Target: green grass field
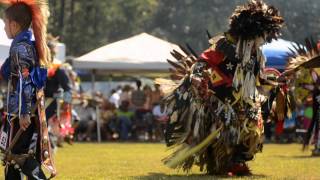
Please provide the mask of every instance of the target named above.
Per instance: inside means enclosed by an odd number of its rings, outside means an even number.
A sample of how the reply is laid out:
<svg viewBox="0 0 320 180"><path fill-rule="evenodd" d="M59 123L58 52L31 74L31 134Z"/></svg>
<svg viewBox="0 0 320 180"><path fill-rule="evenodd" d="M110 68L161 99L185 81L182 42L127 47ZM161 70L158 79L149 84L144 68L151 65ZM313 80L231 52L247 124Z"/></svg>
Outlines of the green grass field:
<svg viewBox="0 0 320 180"><path fill-rule="evenodd" d="M194 180L203 179L282 179L291 179L320 180L320 158L310 157L310 152L301 152L301 145L294 144L288 145L278 145L268 144L264 146L264 152L257 155L255 160L249 163L254 175L250 177L235 178L217 177L208 176L201 174L196 166L189 175L167 168L161 163L161 159L167 154L165 144L131 143L77 144L71 146L67 145L63 148L59 149L56 155L56 165L59 173L56 179L59 180L114 179L139 179L143 180L160 179L168 179L175 180L190 179ZM0 179L3 179L3 174L0 174Z"/></svg>

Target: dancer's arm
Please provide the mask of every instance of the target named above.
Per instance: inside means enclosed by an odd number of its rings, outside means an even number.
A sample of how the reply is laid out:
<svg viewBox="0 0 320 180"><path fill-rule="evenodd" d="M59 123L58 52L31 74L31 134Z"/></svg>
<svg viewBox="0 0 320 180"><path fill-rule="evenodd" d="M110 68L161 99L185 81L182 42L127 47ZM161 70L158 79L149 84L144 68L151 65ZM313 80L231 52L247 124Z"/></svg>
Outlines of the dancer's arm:
<svg viewBox="0 0 320 180"><path fill-rule="evenodd" d="M20 126L24 130L31 124L30 117L32 106L32 101L34 97L34 88L29 74L31 67L32 69L37 58L29 51L27 46L29 46L25 44L21 44L16 47L12 48L12 61L9 63L14 63L14 66L13 66L18 74L19 79L20 79L17 84L17 89L19 89L19 94L21 91L21 98L19 98L19 102L21 103L21 107L20 111L21 115L19 122ZM21 89L20 91L20 87L21 85Z"/></svg>

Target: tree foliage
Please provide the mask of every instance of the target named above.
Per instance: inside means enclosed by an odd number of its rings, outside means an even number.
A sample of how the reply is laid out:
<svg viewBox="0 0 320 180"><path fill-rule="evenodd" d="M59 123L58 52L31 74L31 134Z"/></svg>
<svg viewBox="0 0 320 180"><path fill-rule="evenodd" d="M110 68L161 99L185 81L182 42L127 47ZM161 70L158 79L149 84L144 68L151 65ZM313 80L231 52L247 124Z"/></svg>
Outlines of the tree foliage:
<svg viewBox="0 0 320 180"><path fill-rule="evenodd" d="M80 55L88 51L107 43L115 41L135 34L143 31L143 28L153 15L154 11L157 6L157 1L151 0L103 0L105 1L97 0L92 0L88 1L82 0L49 0L51 14L49 26L49 30L52 34L60 36L61 41L65 42L67 45L68 54L73 55Z"/></svg>
<svg viewBox="0 0 320 180"><path fill-rule="evenodd" d="M50 12L49 30L53 35L60 36L60 40L67 44L67 55L79 56L102 45L126 38L142 32L146 32L175 43L181 44L188 43L199 52L208 46L206 34L206 29L213 35L224 32L228 29L228 19L232 12L236 6L246 2L248 0L49 0ZM265 0L267 3L272 4L279 9L286 21L286 25L283 29L283 38L295 41L302 42L305 37L312 36L316 39L320 39L320 0Z"/></svg>

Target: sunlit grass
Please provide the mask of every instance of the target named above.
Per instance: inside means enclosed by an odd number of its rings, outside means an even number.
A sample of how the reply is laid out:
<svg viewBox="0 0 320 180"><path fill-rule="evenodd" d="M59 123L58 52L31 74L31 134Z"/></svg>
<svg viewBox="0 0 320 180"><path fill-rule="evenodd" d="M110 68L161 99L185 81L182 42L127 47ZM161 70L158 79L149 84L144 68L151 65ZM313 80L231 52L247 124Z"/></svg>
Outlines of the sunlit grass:
<svg viewBox="0 0 320 180"><path fill-rule="evenodd" d="M218 178L201 174L196 166L188 176L181 172L167 168L161 163L161 159L167 154L165 144L129 143L77 144L70 146L66 144L64 148L59 149L56 156L56 165L59 173L56 179L60 180L101 179L181 179L214 179ZM320 179L320 158L310 157L310 152L301 152L301 146L296 144L288 145L275 145L267 144L264 148L264 152L257 155L255 160L249 163L254 175L252 177L234 178L237 179L305 179L307 180L312 179L316 180ZM0 179L3 179L1 173ZM224 179L223 177L218 177Z"/></svg>

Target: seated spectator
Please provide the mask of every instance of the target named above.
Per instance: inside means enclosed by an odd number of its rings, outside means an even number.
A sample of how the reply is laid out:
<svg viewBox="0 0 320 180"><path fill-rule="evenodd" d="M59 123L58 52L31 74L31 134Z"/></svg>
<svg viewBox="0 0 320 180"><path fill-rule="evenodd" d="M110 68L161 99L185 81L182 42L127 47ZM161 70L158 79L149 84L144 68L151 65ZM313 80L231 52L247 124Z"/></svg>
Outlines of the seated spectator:
<svg viewBox="0 0 320 180"><path fill-rule="evenodd" d="M75 109L78 113L80 117L80 119L76 126L76 128L75 132L77 140L82 141L91 141L92 139L97 137L97 114L96 108L98 105L101 109L101 107L105 102L105 100L101 92L95 92L94 96L91 98L85 101L87 103L82 103L82 106L76 106ZM100 116L101 117L99 114L100 122L101 120Z"/></svg>
<svg viewBox="0 0 320 180"><path fill-rule="evenodd" d="M119 136L118 135L117 128L114 122L115 120L116 122L116 108L114 104L106 100L105 99L103 104L102 102L100 113L101 127L101 131L102 139L111 140L119 139L118 138Z"/></svg>
<svg viewBox="0 0 320 180"><path fill-rule="evenodd" d="M158 141L160 141L164 139L164 129L165 131L166 124L169 118L165 111L163 113L161 110L160 104L155 104L153 109L152 111L153 117L154 115L155 125L155 139Z"/></svg>
<svg viewBox="0 0 320 180"><path fill-rule="evenodd" d="M129 103L129 108L131 105L131 89L132 89L130 85L125 85L122 90L121 94L120 95L120 104L124 101L130 102Z"/></svg>
<svg viewBox="0 0 320 180"><path fill-rule="evenodd" d="M86 103L81 106L76 106L75 108L78 113L80 117L80 118L76 125L75 126L75 136L76 140L81 141L91 141L91 140L93 136L93 132L96 128L96 114L95 107Z"/></svg>
<svg viewBox="0 0 320 180"><path fill-rule="evenodd" d="M120 102L120 98L121 90L117 89L119 90L114 90L114 88L111 92L111 97L110 95L109 101L115 105L117 109L118 107L119 109Z"/></svg>
<svg viewBox="0 0 320 180"><path fill-rule="evenodd" d="M122 102L119 109L116 112L117 122L120 136L120 140L124 141L127 140L128 140L130 131L131 131L132 121L133 116L134 118L134 113L131 111L129 111L129 102L127 101L122 101Z"/></svg>

